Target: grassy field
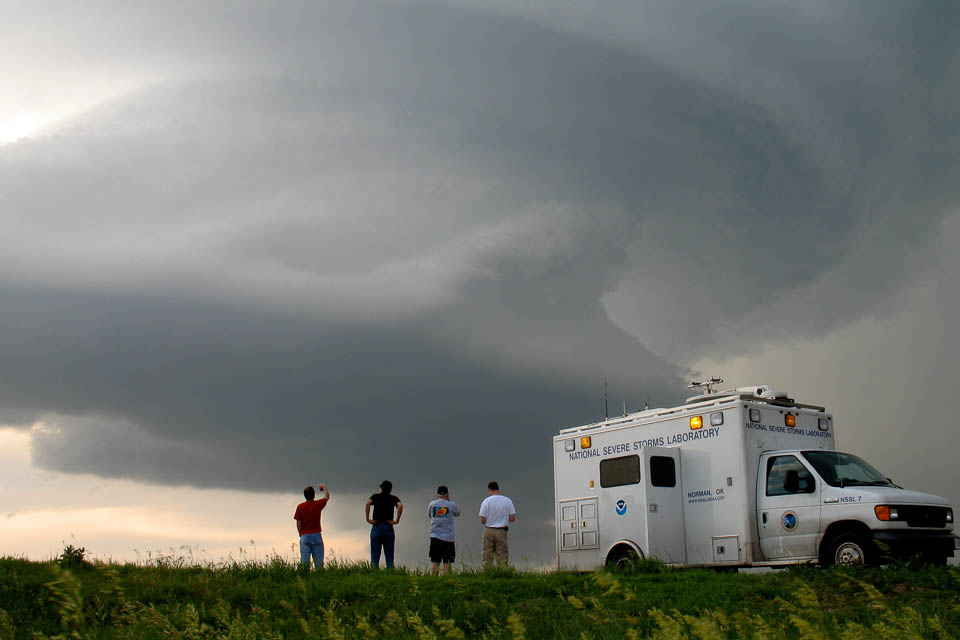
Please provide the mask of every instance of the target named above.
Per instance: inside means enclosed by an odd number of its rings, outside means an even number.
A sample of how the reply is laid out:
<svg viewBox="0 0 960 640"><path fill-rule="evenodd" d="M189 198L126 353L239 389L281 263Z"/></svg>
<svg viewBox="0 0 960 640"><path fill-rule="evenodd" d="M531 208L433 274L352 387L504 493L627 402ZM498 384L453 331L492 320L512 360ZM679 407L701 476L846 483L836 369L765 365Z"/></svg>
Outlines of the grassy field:
<svg viewBox="0 0 960 640"><path fill-rule="evenodd" d="M0 638L337 638L634 638L960 638L960 571L953 568L898 565L882 569L841 570L804 567L759 576L698 570L668 570L657 564L643 565L634 573L558 573L468 572L437 578L410 571L376 571L364 566L340 566L307 573L278 558L271 562L202 567L179 567L160 562L150 566L93 564L65 555L60 562L42 563L10 558L0 559Z"/></svg>

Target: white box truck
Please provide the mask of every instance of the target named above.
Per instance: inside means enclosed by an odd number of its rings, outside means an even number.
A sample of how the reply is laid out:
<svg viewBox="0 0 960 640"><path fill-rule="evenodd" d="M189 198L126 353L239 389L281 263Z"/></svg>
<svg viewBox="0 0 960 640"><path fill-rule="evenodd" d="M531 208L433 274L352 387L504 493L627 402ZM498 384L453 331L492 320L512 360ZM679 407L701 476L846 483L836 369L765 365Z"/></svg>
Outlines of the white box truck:
<svg viewBox="0 0 960 640"><path fill-rule="evenodd" d="M815 562L823 564L872 564L891 556L920 554L928 561L945 564L958 542L953 533L953 508L944 497L902 489L856 455L835 451L835 420L823 407L800 403L764 385L717 392L708 387L676 408L646 410L579 427L564 429L553 439L557 557L560 569L591 570L607 564L629 563L641 558L655 558L674 566L749 567Z"/></svg>

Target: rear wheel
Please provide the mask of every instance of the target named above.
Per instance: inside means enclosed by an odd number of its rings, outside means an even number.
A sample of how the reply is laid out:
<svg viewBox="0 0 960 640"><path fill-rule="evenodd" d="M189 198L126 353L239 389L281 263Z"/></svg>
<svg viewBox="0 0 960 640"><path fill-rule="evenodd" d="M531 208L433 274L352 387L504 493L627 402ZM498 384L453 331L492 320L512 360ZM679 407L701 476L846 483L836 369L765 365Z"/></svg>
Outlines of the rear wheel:
<svg viewBox="0 0 960 640"><path fill-rule="evenodd" d="M872 540L862 534L850 532L841 534L832 540L824 559L826 565L851 566L868 566L874 564L875 552Z"/></svg>
<svg viewBox="0 0 960 640"><path fill-rule="evenodd" d="M613 569L623 571L632 571L638 568L641 558L640 554L631 547L625 545L621 545L612 549L608 556L606 562L607 567Z"/></svg>

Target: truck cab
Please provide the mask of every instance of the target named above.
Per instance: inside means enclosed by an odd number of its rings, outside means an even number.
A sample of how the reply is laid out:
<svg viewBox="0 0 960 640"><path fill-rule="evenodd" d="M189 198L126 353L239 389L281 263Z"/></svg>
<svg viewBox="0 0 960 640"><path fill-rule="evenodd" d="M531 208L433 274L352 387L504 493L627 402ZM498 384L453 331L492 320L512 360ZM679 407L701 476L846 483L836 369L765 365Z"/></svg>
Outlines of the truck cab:
<svg viewBox="0 0 960 640"><path fill-rule="evenodd" d="M756 498L757 529L760 553L765 561L773 564L809 561L824 564L874 564L884 559L920 555L927 561L942 565L953 555L956 539L953 533L953 509L944 497L902 489L858 456L834 450L800 450L763 451L759 459Z"/></svg>

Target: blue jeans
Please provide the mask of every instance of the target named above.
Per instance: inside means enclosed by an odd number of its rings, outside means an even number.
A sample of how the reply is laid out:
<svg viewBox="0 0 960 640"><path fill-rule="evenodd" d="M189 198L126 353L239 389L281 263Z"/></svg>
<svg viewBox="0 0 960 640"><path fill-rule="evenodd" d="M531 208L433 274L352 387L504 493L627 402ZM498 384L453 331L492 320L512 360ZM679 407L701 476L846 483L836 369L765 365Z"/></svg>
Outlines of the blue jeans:
<svg viewBox="0 0 960 640"><path fill-rule="evenodd" d="M321 533L313 533L309 534L305 534L300 537L301 564L309 567L311 555L313 558L315 568L319 569L323 567L324 559L324 545Z"/></svg>
<svg viewBox="0 0 960 640"><path fill-rule="evenodd" d="M393 568L394 564L394 553L395 533L392 525L386 524L376 524L372 526L370 537L371 545L371 565L378 568L381 554L381 546L383 551L387 568Z"/></svg>

